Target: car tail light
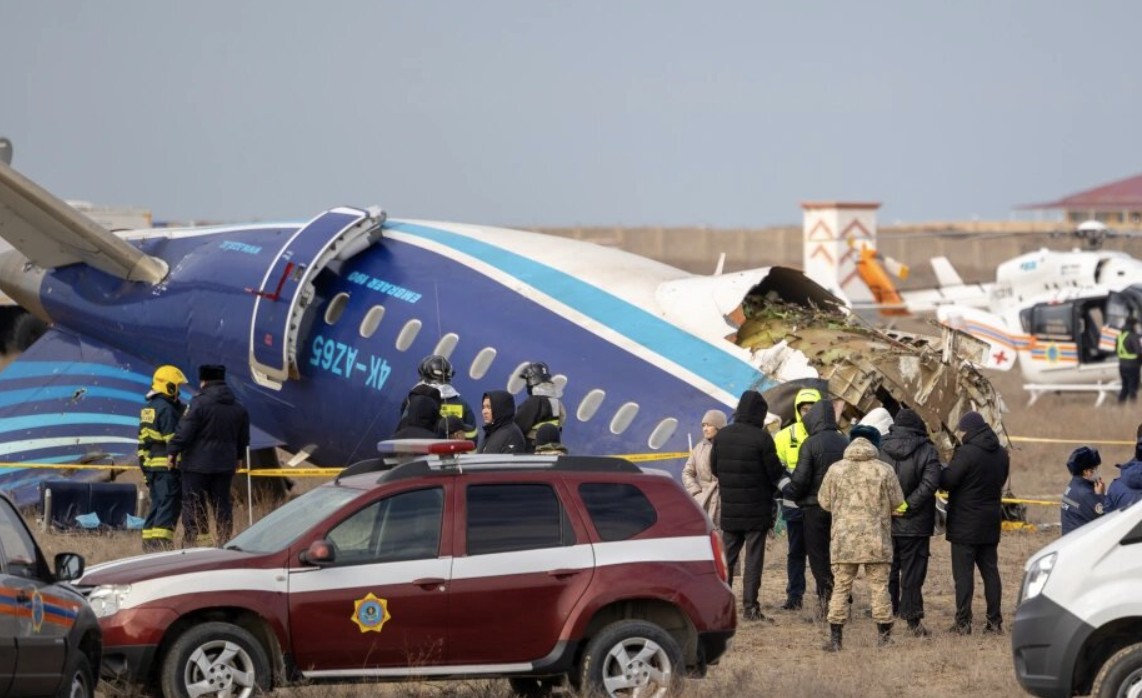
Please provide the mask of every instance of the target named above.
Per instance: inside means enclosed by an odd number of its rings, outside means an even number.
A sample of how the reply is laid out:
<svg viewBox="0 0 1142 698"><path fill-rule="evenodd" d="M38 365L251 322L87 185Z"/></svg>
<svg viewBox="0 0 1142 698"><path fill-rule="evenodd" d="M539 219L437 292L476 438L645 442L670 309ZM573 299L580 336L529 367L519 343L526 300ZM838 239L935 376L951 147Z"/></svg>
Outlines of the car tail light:
<svg viewBox="0 0 1142 698"><path fill-rule="evenodd" d="M718 575L721 580L728 583L729 576L728 573L728 566L725 555L724 548L720 534L716 531L710 532L710 538L715 566Z"/></svg>

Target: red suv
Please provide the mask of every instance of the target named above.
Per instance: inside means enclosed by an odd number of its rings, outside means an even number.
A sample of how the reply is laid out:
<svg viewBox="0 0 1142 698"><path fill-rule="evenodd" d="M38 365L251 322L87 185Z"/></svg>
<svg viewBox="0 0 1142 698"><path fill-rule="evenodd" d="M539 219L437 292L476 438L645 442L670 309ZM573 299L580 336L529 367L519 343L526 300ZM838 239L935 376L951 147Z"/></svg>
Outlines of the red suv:
<svg viewBox="0 0 1142 698"><path fill-rule="evenodd" d="M725 653L735 630L736 616L720 542L707 517L671 477L612 457L455 455L469 442L382 442L405 455L350 466L336 479L277 509L220 549L197 549L149 555L95 566L81 580L104 630L104 675L143 684L170 697L202 694L244 696L294 682L507 677L520 695L544 695L567 678L574 687L609 695L659 695L678 687L684 676L700 676Z"/></svg>

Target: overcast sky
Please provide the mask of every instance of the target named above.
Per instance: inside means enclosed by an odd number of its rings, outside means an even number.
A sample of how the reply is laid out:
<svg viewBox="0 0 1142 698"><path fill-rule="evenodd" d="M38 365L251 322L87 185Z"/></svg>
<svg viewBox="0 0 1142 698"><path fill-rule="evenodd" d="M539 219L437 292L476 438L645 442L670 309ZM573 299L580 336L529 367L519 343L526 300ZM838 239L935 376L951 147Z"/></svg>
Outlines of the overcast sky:
<svg viewBox="0 0 1142 698"><path fill-rule="evenodd" d="M882 201L881 222L1010 217L1014 205L1048 199L1142 172L1142 2L960 0L669 2L586 1L226 2L52 2L9 0L0 13L0 134L13 139L16 167L65 198L151 208L157 220L307 218L333 205L384 205L390 215L506 225L665 225L756 226L800 222L799 201L840 198Z"/></svg>

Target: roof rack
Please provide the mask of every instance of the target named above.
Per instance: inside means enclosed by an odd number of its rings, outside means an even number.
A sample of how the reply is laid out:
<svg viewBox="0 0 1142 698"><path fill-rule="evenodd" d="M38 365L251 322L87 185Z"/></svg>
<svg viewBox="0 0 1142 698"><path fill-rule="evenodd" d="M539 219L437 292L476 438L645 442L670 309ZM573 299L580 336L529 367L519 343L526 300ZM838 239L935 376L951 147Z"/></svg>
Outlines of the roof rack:
<svg viewBox="0 0 1142 698"><path fill-rule="evenodd" d="M590 472L618 472L641 473L645 470L622 458L607 456L578 456L522 454L434 454L408 453L401 451L397 455L360 461L342 470L334 481L338 483L342 478L377 472L381 472L386 480L400 479L444 472L458 473L471 472L546 470Z"/></svg>

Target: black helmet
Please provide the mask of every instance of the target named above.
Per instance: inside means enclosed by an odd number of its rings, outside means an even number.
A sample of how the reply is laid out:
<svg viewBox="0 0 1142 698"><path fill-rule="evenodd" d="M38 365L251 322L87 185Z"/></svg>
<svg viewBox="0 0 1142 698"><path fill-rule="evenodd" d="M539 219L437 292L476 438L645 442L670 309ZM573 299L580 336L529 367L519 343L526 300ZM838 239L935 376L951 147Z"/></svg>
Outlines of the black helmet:
<svg viewBox="0 0 1142 698"><path fill-rule="evenodd" d="M433 354L423 359L418 368L419 375L424 382L449 383L453 376L453 369L448 359L440 355Z"/></svg>
<svg viewBox="0 0 1142 698"><path fill-rule="evenodd" d="M548 366L542 362L531 362L524 366L519 375L519 377L525 380L528 387L531 388L541 383L552 381Z"/></svg>

